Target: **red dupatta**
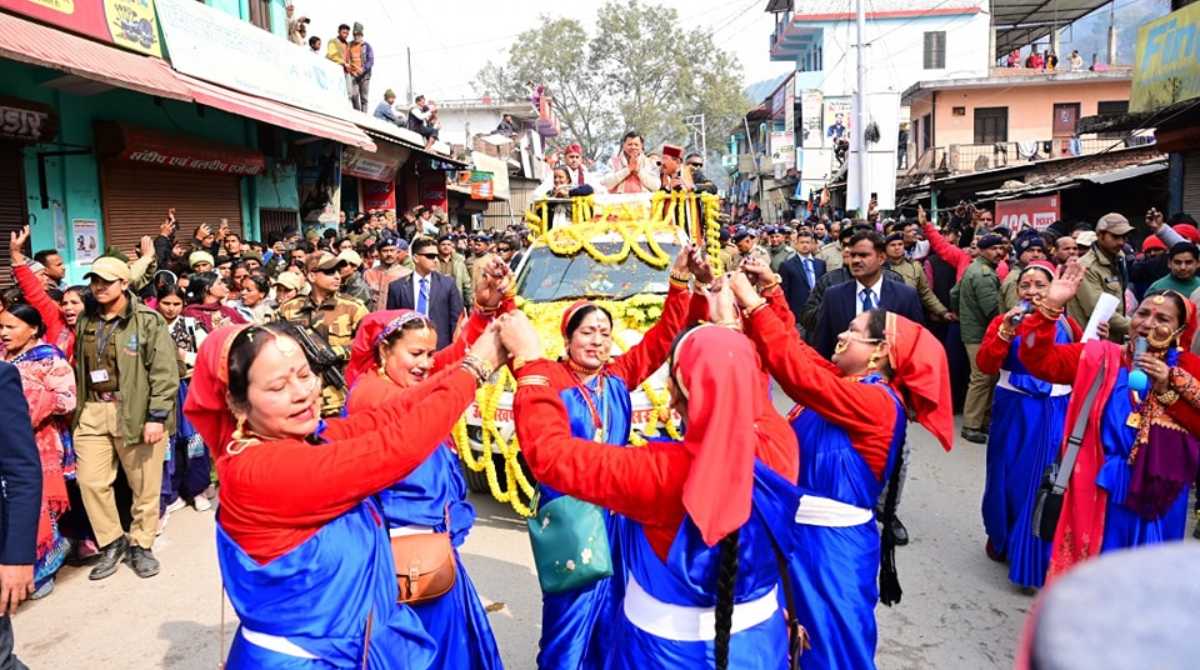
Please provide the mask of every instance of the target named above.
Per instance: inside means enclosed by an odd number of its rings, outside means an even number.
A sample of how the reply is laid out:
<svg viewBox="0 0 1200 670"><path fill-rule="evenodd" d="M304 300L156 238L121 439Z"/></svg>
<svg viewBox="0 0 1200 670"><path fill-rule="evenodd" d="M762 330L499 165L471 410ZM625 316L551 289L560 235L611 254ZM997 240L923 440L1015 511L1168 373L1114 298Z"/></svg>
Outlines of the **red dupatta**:
<svg viewBox="0 0 1200 670"><path fill-rule="evenodd" d="M1066 429L1061 448L1065 448L1066 439L1080 414L1087 391L1096 380L1103 362L1106 369L1088 418L1083 440L1064 497L1061 517L1055 533L1050 564L1047 575L1047 585L1075 565L1099 554L1103 543L1107 492L1096 484L1096 478L1104 461L1104 454L1101 442L1101 420L1106 402L1111 394L1121 368L1121 348L1113 343L1101 340L1092 340L1084 345L1074 386L1077 392L1072 394L1065 423Z"/></svg>

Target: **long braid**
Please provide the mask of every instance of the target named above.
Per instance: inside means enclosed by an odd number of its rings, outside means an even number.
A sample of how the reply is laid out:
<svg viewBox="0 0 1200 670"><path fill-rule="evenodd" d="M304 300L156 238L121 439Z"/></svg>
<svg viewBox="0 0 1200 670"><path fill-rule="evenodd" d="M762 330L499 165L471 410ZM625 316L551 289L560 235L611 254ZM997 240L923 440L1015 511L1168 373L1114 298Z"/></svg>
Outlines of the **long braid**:
<svg viewBox="0 0 1200 670"><path fill-rule="evenodd" d="M719 542L719 560L717 580L717 597L715 611L715 625L714 654L716 670L727 670L729 663L729 655L734 604L735 585L738 568L738 533L736 529Z"/></svg>

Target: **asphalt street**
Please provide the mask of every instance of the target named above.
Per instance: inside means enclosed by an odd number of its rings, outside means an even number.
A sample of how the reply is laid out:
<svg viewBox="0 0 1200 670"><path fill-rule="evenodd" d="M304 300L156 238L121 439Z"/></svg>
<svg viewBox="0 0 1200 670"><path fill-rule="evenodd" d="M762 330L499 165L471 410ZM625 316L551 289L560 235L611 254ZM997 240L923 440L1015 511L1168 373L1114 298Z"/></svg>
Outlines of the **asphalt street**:
<svg viewBox="0 0 1200 670"><path fill-rule="evenodd" d="M989 561L984 554L979 504L983 478L984 447L963 442L946 454L922 428L910 429L914 457L901 510L913 542L897 551L904 601L894 608L879 607L878 666L887 670L918 668L1010 668L1018 634L1033 599L1008 584L1005 567ZM85 569L65 568L60 574L56 591L45 600L25 604L14 618L17 653L34 670L74 667L140 669L210 670L217 666L221 641L222 600L214 546L213 514L186 509L175 514L155 547L163 566L160 576L141 581L127 567L102 582L89 582ZM461 554L485 603L491 605L491 620L508 669L533 668L540 623L540 599L524 524L511 511L488 498L474 496L479 518ZM236 618L228 604L224 605L224 645L236 629Z"/></svg>

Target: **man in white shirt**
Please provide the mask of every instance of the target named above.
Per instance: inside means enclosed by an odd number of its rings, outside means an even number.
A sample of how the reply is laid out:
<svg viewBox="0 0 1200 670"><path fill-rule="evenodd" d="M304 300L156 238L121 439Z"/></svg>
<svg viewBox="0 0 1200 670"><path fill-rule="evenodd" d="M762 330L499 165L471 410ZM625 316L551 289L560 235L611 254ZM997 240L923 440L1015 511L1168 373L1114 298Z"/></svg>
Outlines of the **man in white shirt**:
<svg viewBox="0 0 1200 670"><path fill-rule="evenodd" d="M570 178L570 186L573 188L585 185L591 185L596 192L604 192L604 188L592 174L588 173L583 163L582 146L578 143L572 143L566 147L564 157L564 165L557 166L566 169ZM534 199L546 198L553 189L553 171L548 168L544 181L534 190Z"/></svg>

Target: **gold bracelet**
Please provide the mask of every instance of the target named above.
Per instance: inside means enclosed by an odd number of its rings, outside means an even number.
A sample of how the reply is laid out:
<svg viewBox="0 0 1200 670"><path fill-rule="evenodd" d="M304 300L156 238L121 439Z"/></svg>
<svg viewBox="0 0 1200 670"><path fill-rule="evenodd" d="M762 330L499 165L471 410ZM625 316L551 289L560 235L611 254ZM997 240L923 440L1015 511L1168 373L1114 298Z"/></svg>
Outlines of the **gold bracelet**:
<svg viewBox="0 0 1200 670"><path fill-rule="evenodd" d="M772 280L770 284L765 284L759 287L759 292L764 293L780 285L781 281L780 276L776 274L772 276Z"/></svg>
<svg viewBox="0 0 1200 670"><path fill-rule="evenodd" d="M669 282L670 286L677 288L684 289L689 289L689 281L680 279L673 275L670 275Z"/></svg>
<svg viewBox="0 0 1200 670"><path fill-rule="evenodd" d="M1003 341L1011 343L1015 334L1015 330L1010 328L1005 325L1001 325L998 330L998 335Z"/></svg>
<svg viewBox="0 0 1200 670"><path fill-rule="evenodd" d="M743 309L743 311L745 318L748 318L757 312L764 307L767 306L768 302L766 299L761 299L758 303L748 309Z"/></svg>
<svg viewBox="0 0 1200 670"><path fill-rule="evenodd" d="M692 277L691 273L679 273L673 270L670 274L670 279L678 281L684 284L688 284L691 281Z"/></svg>
<svg viewBox="0 0 1200 670"><path fill-rule="evenodd" d="M1167 407L1179 400L1179 395L1176 391L1168 389L1168 390L1161 392L1156 392L1155 396L1160 404L1165 407Z"/></svg>

